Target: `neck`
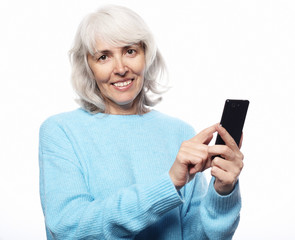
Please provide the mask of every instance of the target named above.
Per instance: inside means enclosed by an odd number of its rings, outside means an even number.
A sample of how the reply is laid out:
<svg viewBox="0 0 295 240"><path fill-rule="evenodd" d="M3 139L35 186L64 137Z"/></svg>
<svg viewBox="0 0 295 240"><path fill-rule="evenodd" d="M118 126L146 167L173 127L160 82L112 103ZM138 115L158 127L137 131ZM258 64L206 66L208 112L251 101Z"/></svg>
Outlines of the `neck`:
<svg viewBox="0 0 295 240"><path fill-rule="evenodd" d="M119 107L114 108L110 106L109 105L106 109L107 111L105 112L110 114L117 115L134 115L138 114L137 108L131 107L133 108L126 108L122 107L118 108Z"/></svg>
<svg viewBox="0 0 295 240"><path fill-rule="evenodd" d="M150 111L148 110L150 109L144 108L142 112L139 112L139 107L138 109L139 101L139 94L132 102L125 104L120 105L116 103L109 99L105 98L105 102L106 106L105 113L109 114L118 115L133 115L144 114Z"/></svg>
<svg viewBox="0 0 295 240"><path fill-rule="evenodd" d="M105 113L116 115L134 115L139 114L138 109L138 105L137 101L134 101L130 103L123 105L119 105L111 101L106 101L106 109Z"/></svg>

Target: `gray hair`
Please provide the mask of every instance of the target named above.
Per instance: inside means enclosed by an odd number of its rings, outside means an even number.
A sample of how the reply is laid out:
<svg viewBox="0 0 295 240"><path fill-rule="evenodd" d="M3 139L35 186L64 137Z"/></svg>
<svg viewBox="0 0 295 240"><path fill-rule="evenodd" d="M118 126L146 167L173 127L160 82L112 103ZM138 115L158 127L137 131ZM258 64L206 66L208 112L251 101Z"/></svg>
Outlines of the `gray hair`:
<svg viewBox="0 0 295 240"><path fill-rule="evenodd" d="M84 109L92 113L103 112L107 111L104 100L97 85L93 74L88 64L87 57L88 54L94 55L96 50L96 41L98 38L114 46L122 46L122 44L134 44L139 43L143 46L145 53L145 65L144 82L143 87L139 95L138 113L141 114L145 112L147 108L156 105L161 99L161 95L167 88L159 84L159 80L163 79L167 72L165 63L157 47L154 39L148 27L140 16L128 8L114 5L108 5L86 16L79 25L75 38L73 46L69 53L70 60L72 64L72 73L71 77L73 87L79 97L77 101Z"/></svg>

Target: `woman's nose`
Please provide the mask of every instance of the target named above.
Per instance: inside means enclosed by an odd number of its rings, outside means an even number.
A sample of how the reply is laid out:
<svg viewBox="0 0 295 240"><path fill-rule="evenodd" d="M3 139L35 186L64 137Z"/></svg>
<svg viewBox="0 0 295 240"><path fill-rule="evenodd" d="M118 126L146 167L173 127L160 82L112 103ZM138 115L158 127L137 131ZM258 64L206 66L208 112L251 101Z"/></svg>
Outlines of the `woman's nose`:
<svg viewBox="0 0 295 240"><path fill-rule="evenodd" d="M118 57L117 59L116 57L114 69L114 73L119 75L122 76L123 76L127 73L128 69L124 62L122 58Z"/></svg>

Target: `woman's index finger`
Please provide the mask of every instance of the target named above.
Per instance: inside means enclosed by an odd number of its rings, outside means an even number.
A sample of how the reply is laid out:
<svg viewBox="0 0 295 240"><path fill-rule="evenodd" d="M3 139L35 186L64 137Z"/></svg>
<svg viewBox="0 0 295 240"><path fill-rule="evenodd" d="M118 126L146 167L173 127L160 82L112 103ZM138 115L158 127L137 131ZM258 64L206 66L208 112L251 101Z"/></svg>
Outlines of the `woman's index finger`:
<svg viewBox="0 0 295 240"><path fill-rule="evenodd" d="M210 138L217 130L216 128L217 124L215 124L205 129L200 132L195 136L190 140L192 140L199 143L205 143L209 137Z"/></svg>
<svg viewBox="0 0 295 240"><path fill-rule="evenodd" d="M218 133L228 147L229 147L233 150L239 150L239 148L236 143L234 139L232 137L227 131L226 129L219 124L218 123L217 128Z"/></svg>

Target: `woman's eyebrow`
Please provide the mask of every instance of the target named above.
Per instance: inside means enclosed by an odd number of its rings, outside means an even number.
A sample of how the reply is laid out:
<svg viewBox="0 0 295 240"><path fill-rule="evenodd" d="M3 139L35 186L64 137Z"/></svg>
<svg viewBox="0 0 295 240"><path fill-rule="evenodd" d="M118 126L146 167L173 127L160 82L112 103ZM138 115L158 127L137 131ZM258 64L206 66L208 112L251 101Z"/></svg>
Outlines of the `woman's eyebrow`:
<svg viewBox="0 0 295 240"><path fill-rule="evenodd" d="M97 50L96 48L95 54L108 54L112 52L109 50Z"/></svg>
<svg viewBox="0 0 295 240"><path fill-rule="evenodd" d="M131 43L133 44L129 44L125 46L122 47L124 48L135 47L139 47L142 45L138 43Z"/></svg>
<svg viewBox="0 0 295 240"><path fill-rule="evenodd" d="M141 47L141 45L136 43L132 44L131 44L121 47L125 50L126 50L130 48L140 49Z"/></svg>
<svg viewBox="0 0 295 240"><path fill-rule="evenodd" d="M131 47L136 47L138 48L142 46L138 43L131 43L133 44L128 44L120 47L120 48L125 49L127 49ZM112 53L112 51L107 49L99 50L100 49L95 49L95 54L108 54Z"/></svg>

